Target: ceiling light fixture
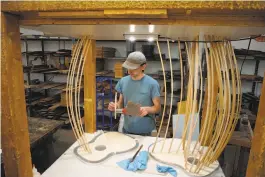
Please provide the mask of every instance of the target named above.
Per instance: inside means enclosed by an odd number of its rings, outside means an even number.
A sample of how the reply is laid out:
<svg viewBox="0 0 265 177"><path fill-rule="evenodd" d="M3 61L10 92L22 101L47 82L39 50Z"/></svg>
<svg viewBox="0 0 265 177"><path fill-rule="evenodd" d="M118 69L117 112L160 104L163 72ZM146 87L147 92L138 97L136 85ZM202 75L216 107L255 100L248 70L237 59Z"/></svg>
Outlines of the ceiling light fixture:
<svg viewBox="0 0 265 177"><path fill-rule="evenodd" d="M131 24L130 27L130 32L135 32L135 25Z"/></svg>
<svg viewBox="0 0 265 177"><path fill-rule="evenodd" d="M131 41L147 41L151 42L157 40L158 40L158 34L123 34L125 39Z"/></svg>
<svg viewBox="0 0 265 177"><path fill-rule="evenodd" d="M153 33L154 31L154 25L149 25L149 33Z"/></svg>
<svg viewBox="0 0 265 177"><path fill-rule="evenodd" d="M129 39L131 42L135 41L136 40L134 36L130 36Z"/></svg>
<svg viewBox="0 0 265 177"><path fill-rule="evenodd" d="M153 42L154 40L154 38L153 37L149 37L148 40L149 42Z"/></svg>

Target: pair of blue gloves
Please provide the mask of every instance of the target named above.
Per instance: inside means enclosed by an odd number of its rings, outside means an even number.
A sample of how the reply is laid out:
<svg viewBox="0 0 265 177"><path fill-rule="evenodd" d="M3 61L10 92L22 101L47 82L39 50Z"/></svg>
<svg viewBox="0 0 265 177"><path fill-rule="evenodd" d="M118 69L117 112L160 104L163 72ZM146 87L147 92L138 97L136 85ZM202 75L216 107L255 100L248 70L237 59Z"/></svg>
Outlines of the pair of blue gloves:
<svg viewBox="0 0 265 177"><path fill-rule="evenodd" d="M128 171L134 171L134 172L138 170L145 170L147 167L148 156L148 152L146 151L141 151L137 157L135 158L133 162L131 162L131 159L127 159L119 162L116 164L125 170ZM165 166L163 166L157 165L157 171L161 173L169 173L174 177L178 176L176 170L171 167Z"/></svg>

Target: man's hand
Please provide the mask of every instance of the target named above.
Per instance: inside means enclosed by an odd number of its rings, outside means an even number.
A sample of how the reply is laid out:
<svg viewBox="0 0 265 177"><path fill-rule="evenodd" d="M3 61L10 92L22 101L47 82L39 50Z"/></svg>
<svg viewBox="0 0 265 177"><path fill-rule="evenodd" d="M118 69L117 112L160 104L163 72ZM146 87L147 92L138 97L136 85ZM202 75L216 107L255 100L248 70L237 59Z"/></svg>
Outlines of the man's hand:
<svg viewBox="0 0 265 177"><path fill-rule="evenodd" d="M140 112L139 116L142 117L146 116L149 112L150 107L140 107Z"/></svg>
<svg viewBox="0 0 265 177"><path fill-rule="evenodd" d="M117 103L116 106L114 102L110 102L108 106L108 110L113 111L115 111L115 106L117 109Z"/></svg>

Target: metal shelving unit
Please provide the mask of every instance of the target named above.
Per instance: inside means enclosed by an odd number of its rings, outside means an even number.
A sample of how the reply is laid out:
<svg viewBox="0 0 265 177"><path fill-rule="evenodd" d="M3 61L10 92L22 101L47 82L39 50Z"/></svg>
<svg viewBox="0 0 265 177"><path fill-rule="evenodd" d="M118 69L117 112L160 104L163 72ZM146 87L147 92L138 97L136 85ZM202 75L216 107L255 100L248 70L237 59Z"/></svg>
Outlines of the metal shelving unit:
<svg viewBox="0 0 265 177"><path fill-rule="evenodd" d="M59 111L59 113L52 111L49 112L48 108L53 106L60 101L60 95L54 96L48 96L49 90L63 90L65 87L65 83L61 83L51 82L47 76L49 72L58 70L57 68L48 66L47 61L48 56L56 55L56 57L65 57L68 55L61 55L56 52L49 52L44 50L45 41L73 41L70 39L59 39L61 38L53 39L49 39L48 37L44 38L36 36L32 37L22 36L21 41L25 42L25 52L21 53L24 54L26 58L26 66L23 67L24 71L27 75L27 84L25 84L26 97L27 103L27 108L28 116L32 116L42 113L44 113L39 116L46 118L52 118L52 113L58 117L66 112L65 108ZM29 51L29 41L39 41L41 44L41 51ZM31 80L33 73L43 74L43 82L38 80ZM35 65L31 62L38 59L41 59L41 65ZM34 94L38 94L34 98ZM42 112L45 108L46 112ZM46 117L43 115L47 115ZM59 49L60 51L60 44Z"/></svg>
<svg viewBox="0 0 265 177"><path fill-rule="evenodd" d="M99 83L108 82L108 83L110 87L106 92L105 88L95 88L97 89L96 92L96 127L100 129L112 128L113 126L113 119L112 112L105 108L104 104L107 98L108 98L110 102L113 101L112 86L112 77L102 76L97 76L96 78L96 82ZM106 118L105 112L109 112L109 115L107 120L107 122L105 118ZM98 106L100 101L101 101L101 107L99 110Z"/></svg>
<svg viewBox="0 0 265 177"><path fill-rule="evenodd" d="M248 53L247 51L243 49L239 50L240 49L235 49L235 53L237 60L243 60L251 61L255 62L255 69L253 75L245 75L241 74L241 79L245 81L248 81L252 82L252 87L251 91L254 95L256 89L257 83L261 83L263 79L262 77L258 76L259 67L260 61L265 60L265 52L251 50L250 49Z"/></svg>

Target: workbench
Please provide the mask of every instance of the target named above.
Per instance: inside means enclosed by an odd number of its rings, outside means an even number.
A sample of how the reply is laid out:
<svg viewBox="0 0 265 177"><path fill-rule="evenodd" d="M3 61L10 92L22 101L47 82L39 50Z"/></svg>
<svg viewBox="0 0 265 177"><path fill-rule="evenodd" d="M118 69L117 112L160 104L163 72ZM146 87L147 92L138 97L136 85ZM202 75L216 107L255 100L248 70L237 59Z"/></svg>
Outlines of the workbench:
<svg viewBox="0 0 265 177"><path fill-rule="evenodd" d="M43 118L29 117L28 116L28 120L29 134L31 150L33 148L44 139L50 135L51 135L63 125L64 123L63 121L53 120Z"/></svg>
<svg viewBox="0 0 265 177"><path fill-rule="evenodd" d="M148 165L146 170L142 172L134 172L126 171L119 167L116 163L122 160L130 158L134 155L138 148L134 149L134 150L127 153L115 155L100 163L87 163L79 159L73 152L73 149L79 144L76 142L64 153L63 153L61 157L49 168L40 176L43 177L72 177L76 176L81 177L93 176L102 177L108 177L112 176L119 177L137 177L137 176L141 177L162 176L166 176L170 177L170 174L165 175L157 172L156 167L157 164L162 165L167 165L158 162L149 157ZM133 135L139 142L139 144L143 144L143 148L140 150L147 150L150 144L151 144L155 141L155 137L151 137L137 136ZM218 167L218 169L207 177L226 177L222 171L221 167ZM177 171L179 177L191 177L185 173L181 168L175 167ZM96 133L94 134L86 134L90 140L94 137Z"/></svg>
<svg viewBox="0 0 265 177"><path fill-rule="evenodd" d="M49 155L48 151L52 148L50 143L48 143L52 140L52 136L63 124L64 126L64 121L52 120L43 118L29 117L28 118L28 126L29 132L30 146L32 158L32 161L35 166L43 166L44 167L39 167L41 171L49 166L50 162L49 163L49 159L47 160L40 159L39 156L35 157L35 154L39 152L41 150L39 149L44 149L47 151L45 155ZM3 165L2 155L1 153L1 165ZM39 161L41 161L41 165L39 165ZM51 157L54 154L50 154ZM3 167L1 171L4 171Z"/></svg>
<svg viewBox="0 0 265 177"><path fill-rule="evenodd" d="M54 140L53 135L63 124L64 126L64 121L54 120L44 118L28 117L28 126L29 130L30 146L31 152L32 162L35 166L40 172L44 172L54 161L55 160L53 148L53 142Z"/></svg>

